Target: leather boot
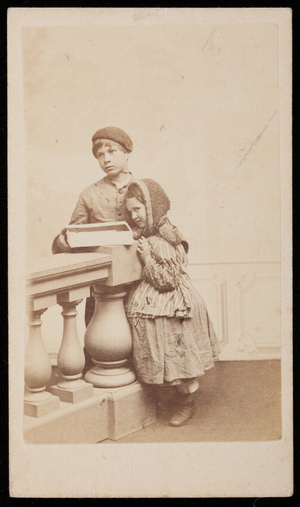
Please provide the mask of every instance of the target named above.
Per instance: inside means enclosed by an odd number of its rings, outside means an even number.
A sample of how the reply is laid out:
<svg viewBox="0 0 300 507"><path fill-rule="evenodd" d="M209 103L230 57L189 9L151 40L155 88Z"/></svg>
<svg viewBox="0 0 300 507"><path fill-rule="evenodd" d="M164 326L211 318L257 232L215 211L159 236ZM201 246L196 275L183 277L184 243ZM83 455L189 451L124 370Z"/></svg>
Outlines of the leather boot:
<svg viewBox="0 0 300 507"><path fill-rule="evenodd" d="M173 414L169 422L171 426L177 427L181 426L185 424L192 418L195 413L195 411L193 399L194 397L192 393L188 394L184 394L177 391L177 396L176 396L178 404L176 411Z"/></svg>

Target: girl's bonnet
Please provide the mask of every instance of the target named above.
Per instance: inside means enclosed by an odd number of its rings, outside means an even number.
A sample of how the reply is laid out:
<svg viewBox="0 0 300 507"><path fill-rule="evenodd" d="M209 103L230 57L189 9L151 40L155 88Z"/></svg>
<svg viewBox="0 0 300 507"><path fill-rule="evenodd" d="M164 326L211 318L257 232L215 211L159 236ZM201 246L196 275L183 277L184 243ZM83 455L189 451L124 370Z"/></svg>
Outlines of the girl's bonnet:
<svg viewBox="0 0 300 507"><path fill-rule="evenodd" d="M146 178L148 179L134 180L128 185L128 195L132 195L135 191L143 196L142 198L145 205L147 217L147 225L146 229L142 230L137 227L133 227L134 234L134 238L137 239L142 235L146 237L159 234L164 239L174 246L182 244L186 252L188 252L188 244L176 226L172 225L167 217L167 213L170 208L170 201L164 190L156 181Z"/></svg>

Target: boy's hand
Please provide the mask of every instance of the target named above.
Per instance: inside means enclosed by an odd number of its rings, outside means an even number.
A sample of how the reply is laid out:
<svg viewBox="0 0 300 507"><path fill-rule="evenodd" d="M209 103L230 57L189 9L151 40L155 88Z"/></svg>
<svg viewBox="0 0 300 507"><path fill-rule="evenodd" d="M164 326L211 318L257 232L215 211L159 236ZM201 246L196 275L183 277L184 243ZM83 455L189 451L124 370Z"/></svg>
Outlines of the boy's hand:
<svg viewBox="0 0 300 507"><path fill-rule="evenodd" d="M70 252L71 250L70 246L67 241L66 236L66 228L63 228L61 232L57 238L56 243L59 250L65 252Z"/></svg>
<svg viewBox="0 0 300 507"><path fill-rule="evenodd" d="M142 236L139 240L138 242L138 246L137 251L143 264L146 264L151 258L150 248L148 242L145 237Z"/></svg>

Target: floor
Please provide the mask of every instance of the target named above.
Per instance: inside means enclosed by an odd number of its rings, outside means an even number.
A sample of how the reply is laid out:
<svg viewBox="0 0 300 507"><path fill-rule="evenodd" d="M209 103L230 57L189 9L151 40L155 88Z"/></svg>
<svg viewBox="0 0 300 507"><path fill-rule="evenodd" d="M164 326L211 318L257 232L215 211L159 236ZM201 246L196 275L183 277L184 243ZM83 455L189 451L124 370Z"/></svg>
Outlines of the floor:
<svg viewBox="0 0 300 507"><path fill-rule="evenodd" d="M172 411L171 395L169 390L165 390L166 409L160 414L156 422L119 440L114 443L153 442L165 442L250 441L280 440L281 434L281 366L279 360L269 360L267 361L241 361L219 362L200 379L200 386L195 398L196 414L186 425L179 428L169 426L168 421ZM110 439L100 443L113 443Z"/></svg>

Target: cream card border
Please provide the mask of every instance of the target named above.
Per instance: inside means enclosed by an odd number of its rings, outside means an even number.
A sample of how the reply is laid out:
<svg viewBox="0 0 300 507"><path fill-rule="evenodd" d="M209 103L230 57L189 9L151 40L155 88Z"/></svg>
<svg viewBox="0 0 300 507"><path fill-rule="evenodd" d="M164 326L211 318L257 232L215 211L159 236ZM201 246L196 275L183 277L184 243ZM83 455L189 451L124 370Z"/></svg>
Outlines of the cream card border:
<svg viewBox="0 0 300 507"><path fill-rule="evenodd" d="M9 306L10 327L9 350L10 374L9 383L10 421L10 495L17 497L205 497L290 496L293 489L292 466L292 329L291 318L292 306L291 283L291 165L291 10L271 8L257 9L246 8L242 9L125 9L13 8L8 11L8 89L9 111L8 118L9 140ZM282 440L274 442L258 442L162 444L50 445L29 445L23 443L22 426L23 409L22 405L23 385L25 301L25 192L26 182L24 166L25 154L25 132L23 110L21 39L21 28L27 26L131 25L184 24L190 23L209 24L271 23L278 25L279 35L280 118L280 146L282 221L282 418L283 427Z"/></svg>

